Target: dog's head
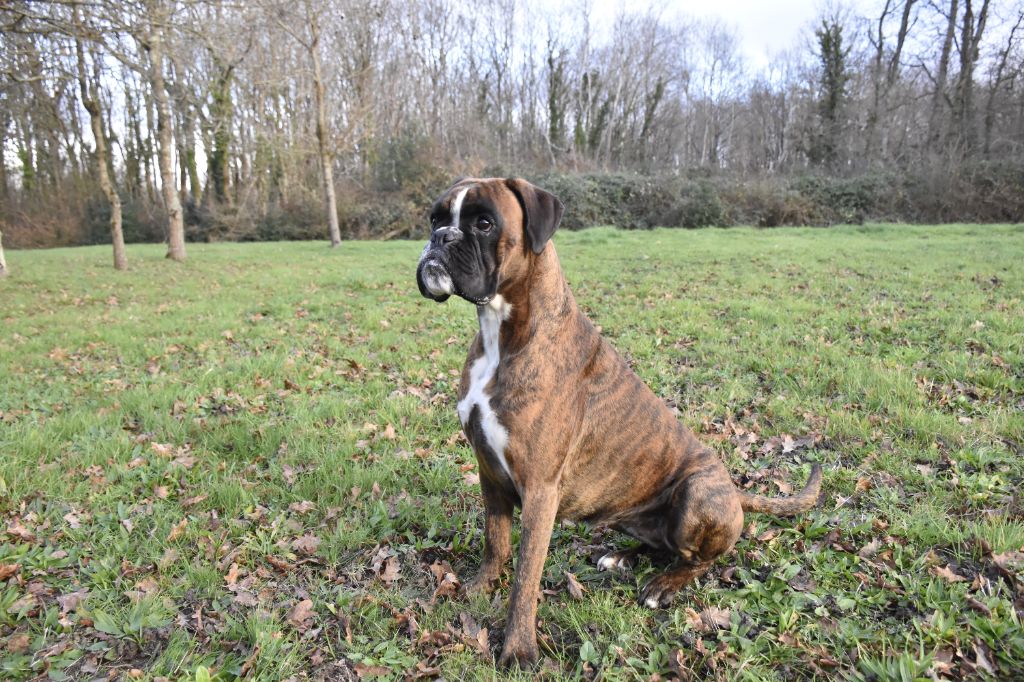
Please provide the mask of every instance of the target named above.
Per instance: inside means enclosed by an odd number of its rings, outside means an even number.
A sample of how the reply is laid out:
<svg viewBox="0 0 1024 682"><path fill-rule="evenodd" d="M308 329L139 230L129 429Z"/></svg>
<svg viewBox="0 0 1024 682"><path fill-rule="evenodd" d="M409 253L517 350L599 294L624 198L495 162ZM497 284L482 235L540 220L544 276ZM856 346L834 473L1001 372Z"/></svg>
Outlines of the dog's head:
<svg viewBox="0 0 1024 682"><path fill-rule="evenodd" d="M434 204L430 212L431 236L421 255L417 271L417 283L423 296L442 303L453 293L477 305L486 305L496 294L504 283L513 281L523 272L531 259L542 253L560 221L564 206L555 196L521 179L462 179L446 190Z"/></svg>

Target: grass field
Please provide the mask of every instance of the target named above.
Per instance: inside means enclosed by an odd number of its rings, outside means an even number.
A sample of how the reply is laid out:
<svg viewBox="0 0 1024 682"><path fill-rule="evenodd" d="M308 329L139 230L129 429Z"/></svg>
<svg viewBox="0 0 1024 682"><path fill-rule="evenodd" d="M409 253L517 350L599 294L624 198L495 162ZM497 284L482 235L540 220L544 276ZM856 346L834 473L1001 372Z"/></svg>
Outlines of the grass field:
<svg viewBox="0 0 1024 682"><path fill-rule="evenodd" d="M509 579L492 600L458 597L455 580L472 575L481 553L482 515L472 452L460 437L453 396L476 316L464 301L437 305L418 296L413 276L421 243L347 243L333 252L320 243L192 245L185 265L166 262L161 246L132 246L130 272L111 271L107 247L7 253L12 274L0 289L0 679L331 679L431 677L490 680L502 639ZM802 486L812 461L823 463L826 481L818 508L793 520L754 515L736 550L662 612L636 606L637 590L658 568L644 559L632 574L599 574L594 558L630 539L605 529L566 524L556 529L546 567L540 616L544 678L783 680L806 678L895 679L1021 678L1024 667L1024 267L1024 228L1008 226L871 226L854 228L624 232L601 229L555 236L578 301L640 374L727 463L738 486L774 495Z"/></svg>

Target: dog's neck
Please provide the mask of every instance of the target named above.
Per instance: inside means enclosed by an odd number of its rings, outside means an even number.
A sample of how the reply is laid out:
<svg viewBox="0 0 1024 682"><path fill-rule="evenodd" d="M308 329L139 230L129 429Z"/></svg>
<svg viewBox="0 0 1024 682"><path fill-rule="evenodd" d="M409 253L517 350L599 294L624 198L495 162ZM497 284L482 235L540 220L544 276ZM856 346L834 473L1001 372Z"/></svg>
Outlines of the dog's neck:
<svg viewBox="0 0 1024 682"><path fill-rule="evenodd" d="M514 280L504 282L499 286L497 296L485 307L492 312L481 312L479 316L482 325L485 314L498 316L500 320L500 342L502 354L518 350L534 339L548 340L565 330L577 313L577 306L563 274L554 244L549 242L541 253L531 256L525 272Z"/></svg>

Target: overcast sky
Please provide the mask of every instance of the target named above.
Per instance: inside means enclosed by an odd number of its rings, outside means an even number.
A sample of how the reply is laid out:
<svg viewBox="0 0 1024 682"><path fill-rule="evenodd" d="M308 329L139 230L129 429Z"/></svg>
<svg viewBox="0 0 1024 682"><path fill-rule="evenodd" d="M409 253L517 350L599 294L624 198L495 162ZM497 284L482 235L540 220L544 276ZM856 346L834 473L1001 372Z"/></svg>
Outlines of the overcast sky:
<svg viewBox="0 0 1024 682"><path fill-rule="evenodd" d="M815 19L825 5L825 0L672 0L654 1L649 4L657 9L663 7L667 16L677 13L695 17L720 19L737 30L746 62L756 69L765 66L770 60L771 55L787 49L796 48L800 45L801 34ZM631 3L620 0L593 0L593 18L594 23L610 22L621 6L634 6L642 3ZM857 2L847 2L843 5L866 10L875 4L871 0L861 0ZM575 0L562 0L571 5Z"/></svg>

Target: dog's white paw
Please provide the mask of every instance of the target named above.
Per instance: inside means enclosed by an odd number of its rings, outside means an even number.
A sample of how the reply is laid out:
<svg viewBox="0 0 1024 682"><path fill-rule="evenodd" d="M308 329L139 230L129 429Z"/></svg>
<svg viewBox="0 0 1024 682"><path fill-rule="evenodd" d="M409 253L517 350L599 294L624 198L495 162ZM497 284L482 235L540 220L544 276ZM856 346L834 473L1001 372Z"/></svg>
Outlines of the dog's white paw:
<svg viewBox="0 0 1024 682"><path fill-rule="evenodd" d="M655 609L656 610L660 608L660 603L658 597L651 596L646 599L644 603L645 606L651 609Z"/></svg>
<svg viewBox="0 0 1024 682"><path fill-rule="evenodd" d="M630 564L628 557L616 552L604 555L597 561L597 567L602 571L628 571Z"/></svg>

